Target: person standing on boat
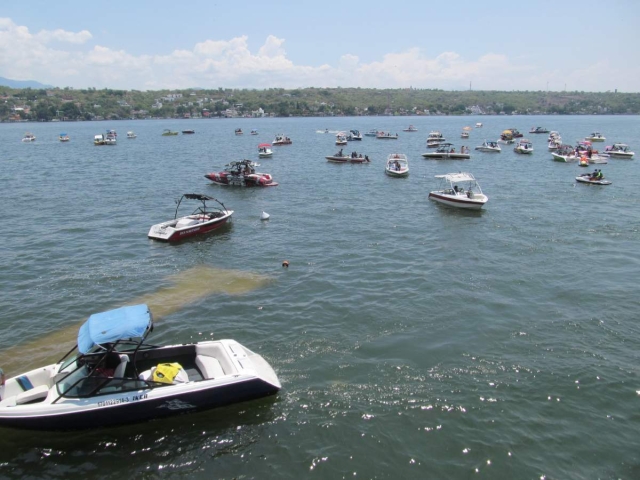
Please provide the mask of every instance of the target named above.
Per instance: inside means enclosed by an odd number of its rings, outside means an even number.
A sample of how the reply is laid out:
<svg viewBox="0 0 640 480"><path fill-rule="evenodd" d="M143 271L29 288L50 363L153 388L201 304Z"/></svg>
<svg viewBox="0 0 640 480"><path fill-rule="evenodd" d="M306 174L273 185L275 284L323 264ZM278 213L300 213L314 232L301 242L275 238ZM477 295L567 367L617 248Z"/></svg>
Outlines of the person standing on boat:
<svg viewBox="0 0 640 480"><path fill-rule="evenodd" d="M0 401L1 401L4 395L5 383L5 374L2 368L0 368Z"/></svg>

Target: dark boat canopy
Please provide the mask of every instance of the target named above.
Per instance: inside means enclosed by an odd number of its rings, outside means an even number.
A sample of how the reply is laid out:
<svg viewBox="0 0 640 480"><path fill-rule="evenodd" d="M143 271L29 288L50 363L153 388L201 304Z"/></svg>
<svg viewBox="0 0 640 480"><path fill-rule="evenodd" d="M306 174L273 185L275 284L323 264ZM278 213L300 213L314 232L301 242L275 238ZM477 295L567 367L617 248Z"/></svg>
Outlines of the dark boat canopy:
<svg viewBox="0 0 640 480"><path fill-rule="evenodd" d="M215 198L207 196L207 195L192 193L188 193L183 195L183 197L189 199L194 200L205 201L212 200L216 200Z"/></svg>

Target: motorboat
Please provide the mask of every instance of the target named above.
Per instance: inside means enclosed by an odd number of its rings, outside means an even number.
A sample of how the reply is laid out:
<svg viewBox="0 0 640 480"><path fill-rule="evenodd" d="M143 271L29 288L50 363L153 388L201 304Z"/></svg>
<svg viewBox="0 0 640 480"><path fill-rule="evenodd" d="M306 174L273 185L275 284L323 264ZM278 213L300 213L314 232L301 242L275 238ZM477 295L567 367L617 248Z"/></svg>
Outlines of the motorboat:
<svg viewBox="0 0 640 480"><path fill-rule="evenodd" d="M62 142L69 142L70 140L70 138L68 134L66 133L60 133L59 136L59 141Z"/></svg>
<svg viewBox="0 0 640 480"><path fill-rule="evenodd" d="M426 147L429 148L435 148L439 147L442 143L445 143L443 141L435 138L431 138L427 139Z"/></svg>
<svg viewBox="0 0 640 480"><path fill-rule="evenodd" d="M584 139L592 142L603 142L607 139L599 132L594 132L589 135Z"/></svg>
<svg viewBox="0 0 640 480"><path fill-rule="evenodd" d="M405 129L402 130L405 132L417 132L418 130L415 126L411 125L409 125L409 127Z"/></svg>
<svg viewBox="0 0 640 480"><path fill-rule="evenodd" d="M568 163L576 161L580 158L580 155L576 155L575 150L572 146L568 145L562 145L554 151L550 152L554 161Z"/></svg>
<svg viewBox="0 0 640 480"><path fill-rule="evenodd" d="M405 177L409 175L409 166L407 156L404 154L395 153L388 156L385 168L385 173L392 177Z"/></svg>
<svg viewBox="0 0 640 480"><path fill-rule="evenodd" d="M377 133L376 138L379 139L384 139L382 140L388 139L397 140L398 138L398 134L392 134L388 132L381 131Z"/></svg>
<svg viewBox="0 0 640 480"><path fill-rule="evenodd" d="M340 133L336 134L336 139L335 144L338 145L347 145L347 138L346 133L342 132L338 132Z"/></svg>
<svg viewBox="0 0 640 480"><path fill-rule="evenodd" d="M209 173L203 176L218 185L228 186L261 187L277 186L279 184L274 182L272 176L266 173L260 173L255 171L255 164L250 160L231 161L222 172Z"/></svg>
<svg viewBox="0 0 640 480"><path fill-rule="evenodd" d="M557 138L556 138L549 140L548 146L548 150L553 151L558 150L562 144L562 143L561 139Z"/></svg>
<svg viewBox="0 0 640 480"><path fill-rule="evenodd" d="M461 132L461 138L464 139L468 139L469 137L469 132L465 131Z"/></svg>
<svg viewBox="0 0 640 480"><path fill-rule="evenodd" d="M252 135L258 135L258 131L256 129L252 129L250 133Z"/></svg>
<svg viewBox="0 0 640 480"><path fill-rule="evenodd" d="M501 152L501 147L497 142L493 141L487 141L485 140L482 145L475 147L475 151L476 150L483 152L494 153L492 152L499 153Z"/></svg>
<svg viewBox="0 0 640 480"><path fill-rule="evenodd" d="M162 136L174 136L178 135L178 133L177 131L173 131L169 129L165 129L162 134Z"/></svg>
<svg viewBox="0 0 640 480"><path fill-rule="evenodd" d="M509 131L511 131L513 138L520 138L524 135L515 128L510 128Z"/></svg>
<svg viewBox="0 0 640 480"><path fill-rule="evenodd" d="M440 131L431 131L428 135L427 139L427 143L435 143L439 144L443 143L447 140L446 139Z"/></svg>
<svg viewBox="0 0 640 480"><path fill-rule="evenodd" d="M107 145L116 145L117 143L117 136L114 131L109 131L104 137L104 144Z"/></svg>
<svg viewBox="0 0 640 480"><path fill-rule="evenodd" d="M631 151L629 146L625 144L621 143L615 143L611 146L607 146L603 153L607 154L612 157L630 159L634 156L634 152Z"/></svg>
<svg viewBox="0 0 640 480"><path fill-rule="evenodd" d="M441 143L438 147L434 152L429 152L422 154L422 157L429 159L470 159L470 153L462 147L460 152L457 152L451 143Z"/></svg>
<svg viewBox="0 0 640 480"><path fill-rule="evenodd" d="M237 128L234 133L236 134L234 135L243 135L243 132L241 128Z"/></svg>
<svg viewBox="0 0 640 480"><path fill-rule="evenodd" d="M188 130L182 130L182 134L195 134L195 130L191 129L186 129Z"/></svg>
<svg viewBox="0 0 640 480"><path fill-rule="evenodd" d="M370 130L364 134L365 136L376 137L379 131L378 129L372 129Z"/></svg>
<svg viewBox="0 0 640 480"><path fill-rule="evenodd" d="M127 134L127 139L133 139L137 138L137 135L132 131L128 131Z"/></svg>
<svg viewBox="0 0 640 480"><path fill-rule="evenodd" d="M98 134L94 136L94 145L98 146L107 145L116 145L117 143L117 138L112 134L109 133L105 134Z"/></svg>
<svg viewBox="0 0 640 480"><path fill-rule="evenodd" d="M350 130L348 137L347 135L347 140L350 141L362 141L362 134L357 130Z"/></svg>
<svg viewBox="0 0 640 480"><path fill-rule="evenodd" d="M271 144L267 143L262 143L258 145L258 154L260 158L266 158L271 157L273 156L273 152L270 147L271 147Z"/></svg>
<svg viewBox="0 0 640 480"><path fill-rule="evenodd" d="M162 346L148 345L145 341L154 328L152 315L147 305L141 303L91 315L79 329L76 346L58 362L8 378L0 388L0 426L36 430L62 430L85 429L133 423L224 406L276 394L282 386L274 370L263 357L232 339L226 339Z"/></svg>
<svg viewBox="0 0 640 480"><path fill-rule="evenodd" d="M434 176L441 180L440 189L429 193L429 199L452 207L479 210L486 204L488 198L482 191L474 176L470 173L463 172Z"/></svg>
<svg viewBox="0 0 640 480"><path fill-rule="evenodd" d="M32 142L36 140L36 136L32 133L30 132L26 132L23 137L22 140L22 142L28 143L26 142Z"/></svg>
<svg viewBox="0 0 640 480"><path fill-rule="evenodd" d="M341 150L333 155L326 156L327 161L334 163L369 163L370 161L369 157L360 153L355 152L355 151L350 154L346 154Z"/></svg>
<svg viewBox="0 0 640 480"><path fill-rule="evenodd" d="M549 130L543 127L532 127L529 132L531 134L545 134L549 133Z"/></svg>
<svg viewBox="0 0 640 480"><path fill-rule="evenodd" d="M518 141L518 142L514 148L514 152L520 154L532 154L534 150L532 144L528 139L522 138Z"/></svg>
<svg viewBox="0 0 640 480"><path fill-rule="evenodd" d="M102 134L98 134L94 136L94 145L98 146L105 145L105 136Z"/></svg>
<svg viewBox="0 0 640 480"><path fill-rule="evenodd" d="M501 134L499 139L497 141L498 143L505 144L511 144L515 143L514 137L513 136L513 132L510 130L504 130Z"/></svg>
<svg viewBox="0 0 640 480"><path fill-rule="evenodd" d="M272 141L272 145L287 145L292 144L292 142L290 138L282 134L277 134L273 142Z"/></svg>
<svg viewBox="0 0 640 480"><path fill-rule="evenodd" d="M194 236L207 233L218 228L227 223L233 214L233 210L227 210L225 206L215 198L200 194L189 193L181 196L177 203L174 219L154 225L149 230L148 237L157 240L172 242L179 241ZM178 217L179 208L183 200L196 200L202 203L190 215ZM215 207L207 206L207 201L219 203L220 207Z"/></svg>
<svg viewBox="0 0 640 480"><path fill-rule="evenodd" d="M107 129L106 134L108 136L116 137L117 139L117 134L116 130L112 129Z"/></svg>
<svg viewBox="0 0 640 480"><path fill-rule="evenodd" d="M484 125L480 122L477 122L475 125L476 128L482 128L483 126Z"/></svg>
<svg viewBox="0 0 640 480"><path fill-rule="evenodd" d="M578 183L583 183L595 185L609 185L613 182L606 180L599 170L594 171L596 172L583 174L575 178Z"/></svg>

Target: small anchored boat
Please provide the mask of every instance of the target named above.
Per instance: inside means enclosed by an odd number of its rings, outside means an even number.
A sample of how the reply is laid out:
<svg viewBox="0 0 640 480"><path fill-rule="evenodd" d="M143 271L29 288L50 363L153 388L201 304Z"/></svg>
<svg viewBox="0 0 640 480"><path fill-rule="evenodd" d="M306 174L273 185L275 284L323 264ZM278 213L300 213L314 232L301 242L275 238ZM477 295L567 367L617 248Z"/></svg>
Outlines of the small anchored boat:
<svg viewBox="0 0 640 480"><path fill-rule="evenodd" d="M22 140L22 142L29 143L27 142L32 142L36 140L36 136L32 133L30 132L26 132L23 137Z"/></svg>
<svg viewBox="0 0 640 480"><path fill-rule="evenodd" d="M292 140L288 137L282 134L277 134L273 142L272 141L272 145L288 145L292 144Z"/></svg>
<svg viewBox="0 0 640 480"><path fill-rule="evenodd" d="M434 176L442 181L440 189L429 193L429 199L433 200L442 204L458 208L480 210L486 203L489 199L482 191L474 176L470 173L462 172Z"/></svg>
<svg viewBox="0 0 640 480"><path fill-rule="evenodd" d="M499 153L501 152L501 148L499 144L497 142L493 141L487 141L485 140L482 145L475 147L475 150L482 151L480 152L495 153Z"/></svg>
<svg viewBox="0 0 640 480"><path fill-rule="evenodd" d="M429 152L422 154L422 157L429 159L469 159L470 155L468 151L461 147L460 152L456 152L456 150L451 143L441 143L438 147L434 152Z"/></svg>
<svg viewBox="0 0 640 480"><path fill-rule="evenodd" d="M325 157L329 162L334 163L369 163L370 161L369 157L361 153L353 152L350 154L344 154L342 149L334 155L330 155Z"/></svg>
<svg viewBox="0 0 640 480"><path fill-rule="evenodd" d="M273 152L270 147L271 147L271 144L267 143L262 143L258 145L258 154L260 158L266 158L271 157L273 156Z"/></svg>
<svg viewBox="0 0 640 480"><path fill-rule="evenodd" d="M177 203L174 219L154 225L149 230L148 237L157 240L173 242L212 231L224 225L232 216L234 210L227 210L225 206L215 198L200 194L189 193L181 196ZM180 205L183 200L197 200L202 204L189 215L178 217L178 212ZM216 201L221 207L215 207L207 206L206 201Z"/></svg>
<svg viewBox="0 0 640 480"><path fill-rule="evenodd" d="M532 154L534 150L531 142L525 138L521 138L518 142L514 148L514 152L520 154Z"/></svg>
<svg viewBox="0 0 640 480"><path fill-rule="evenodd" d="M388 156L385 168L385 173L392 177L405 177L409 175L409 166L407 156L404 154L395 153Z"/></svg>

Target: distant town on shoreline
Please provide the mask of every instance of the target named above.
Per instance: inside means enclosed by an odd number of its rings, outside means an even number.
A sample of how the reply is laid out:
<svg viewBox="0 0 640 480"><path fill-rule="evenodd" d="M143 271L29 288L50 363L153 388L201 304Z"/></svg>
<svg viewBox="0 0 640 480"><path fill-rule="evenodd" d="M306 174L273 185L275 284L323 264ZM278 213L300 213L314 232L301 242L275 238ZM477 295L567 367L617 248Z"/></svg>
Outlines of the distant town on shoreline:
<svg viewBox="0 0 640 480"><path fill-rule="evenodd" d="M194 89L147 91L109 89L37 88L15 88L0 86L0 122L38 121L82 121L161 118L231 118L288 117L434 115L632 115L640 114L640 93L561 91L448 91L436 89L307 88L295 89Z"/></svg>

